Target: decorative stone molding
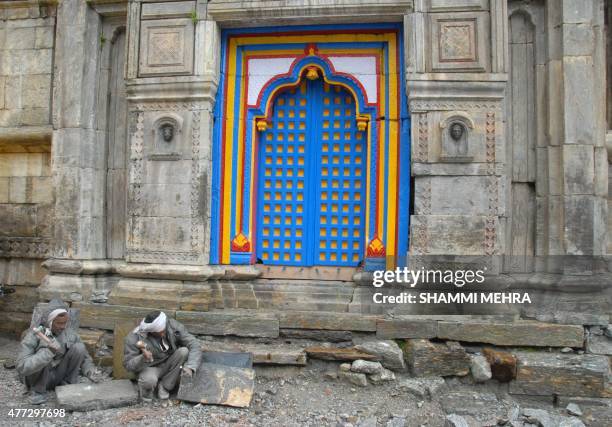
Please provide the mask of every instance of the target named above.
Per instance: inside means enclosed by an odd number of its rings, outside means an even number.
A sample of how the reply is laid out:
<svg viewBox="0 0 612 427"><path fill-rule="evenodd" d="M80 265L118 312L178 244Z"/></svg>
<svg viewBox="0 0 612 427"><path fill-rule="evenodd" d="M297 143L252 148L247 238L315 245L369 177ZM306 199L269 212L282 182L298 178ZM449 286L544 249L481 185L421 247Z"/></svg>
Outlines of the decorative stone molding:
<svg viewBox="0 0 612 427"><path fill-rule="evenodd" d="M417 144L414 161L423 162L423 163L427 162L428 158L429 146L429 132L428 117L427 113L418 114L417 127Z"/></svg>
<svg viewBox="0 0 612 427"><path fill-rule="evenodd" d="M51 240L43 238L19 237L10 237L8 238L0 238L0 257L10 257L15 258L19 257L24 258L45 258L49 256L51 252Z"/></svg>
<svg viewBox="0 0 612 427"><path fill-rule="evenodd" d="M163 75L191 74L193 70L193 63L194 25L190 19L159 19L161 20L142 21L140 31L139 77Z"/></svg>

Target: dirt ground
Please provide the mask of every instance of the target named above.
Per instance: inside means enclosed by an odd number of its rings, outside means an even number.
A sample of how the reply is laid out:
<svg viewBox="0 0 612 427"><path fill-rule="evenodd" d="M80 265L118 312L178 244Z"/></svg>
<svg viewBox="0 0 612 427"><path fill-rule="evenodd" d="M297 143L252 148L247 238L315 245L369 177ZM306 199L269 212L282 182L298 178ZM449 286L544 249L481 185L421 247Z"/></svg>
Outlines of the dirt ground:
<svg viewBox="0 0 612 427"><path fill-rule="evenodd" d="M126 425L130 426L159 425L177 426L190 425L225 426L326 426L401 427L424 426L433 427L459 424L447 424L447 414L458 414L471 426L504 425L523 426L538 425L537 421L522 416L523 407L544 409L555 425L579 426L584 424L576 417L569 417L564 408L555 408L550 401L535 399L521 401L507 394L503 384L476 385L465 379L446 379L446 385L431 395L419 395L401 385L410 379L408 374L396 374L396 380L381 385L355 386L333 378L340 363L311 361L306 368L284 367L257 368L256 387L251 405L247 410L211 405L196 405L171 399L169 406L162 406L159 401L122 408L69 413L60 418L13 418L8 415L11 409L36 407L29 405L24 386L17 380L15 369L9 370L0 365L0 425L81 426L106 425L111 426ZM19 343L13 339L0 336L0 362L14 358L18 354ZM588 425L604 425L595 417L583 420ZM57 408L53 393L50 401L41 407Z"/></svg>

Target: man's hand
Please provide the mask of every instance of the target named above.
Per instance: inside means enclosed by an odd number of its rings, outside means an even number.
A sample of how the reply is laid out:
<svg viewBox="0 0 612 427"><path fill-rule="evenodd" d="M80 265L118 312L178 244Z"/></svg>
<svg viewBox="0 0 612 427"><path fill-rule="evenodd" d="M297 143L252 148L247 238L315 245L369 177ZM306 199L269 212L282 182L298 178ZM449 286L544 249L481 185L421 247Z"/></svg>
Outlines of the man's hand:
<svg viewBox="0 0 612 427"><path fill-rule="evenodd" d="M140 349L143 356L147 362L151 362L153 361L153 357L151 352L147 350L147 348L146 343L142 341L138 341L135 346Z"/></svg>
<svg viewBox="0 0 612 427"><path fill-rule="evenodd" d="M183 367L182 370L182 374L184 377L191 378L193 375L193 370L189 368L185 367Z"/></svg>
<svg viewBox="0 0 612 427"><path fill-rule="evenodd" d="M56 341L51 341L53 342L49 342L47 346L54 354L64 354L64 350L62 346Z"/></svg>

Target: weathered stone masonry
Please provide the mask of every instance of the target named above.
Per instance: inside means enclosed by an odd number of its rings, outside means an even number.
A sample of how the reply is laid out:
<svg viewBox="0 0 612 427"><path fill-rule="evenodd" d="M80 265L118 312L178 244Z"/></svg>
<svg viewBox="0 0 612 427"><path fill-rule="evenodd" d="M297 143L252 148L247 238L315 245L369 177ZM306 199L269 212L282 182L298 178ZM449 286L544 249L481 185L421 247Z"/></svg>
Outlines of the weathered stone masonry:
<svg viewBox="0 0 612 427"><path fill-rule="evenodd" d="M394 339L437 339L516 346L538 345L537 335L543 327L552 339L546 346L583 348L585 337L601 341L599 327L609 323L612 249L609 176L611 152L610 85L603 77L610 64L610 6L601 0L497 0L315 1L304 5L289 1L171 0L82 0L0 2L0 284L14 286L17 292L0 299L0 326L17 333L26 326L35 303L59 296L81 309L81 326L112 332L119 321L134 319L152 308L162 308L200 334L274 338L313 331L358 331ZM213 190L215 113L221 81L237 77L221 75L221 46L223 29L381 22L403 23L405 82L410 133L410 179L414 185L412 207L404 206L410 229L408 259L414 265L453 267L487 265L490 289L529 291L537 304L530 307L480 307L475 314L504 314L481 325L462 326L468 319L420 319L413 315L465 314L468 307L380 307L369 303L371 275L351 268L315 267L291 269L252 265L211 265L215 200L222 196ZM165 144L159 131L163 123L173 125L173 138ZM464 131L455 141L449 132L458 123ZM592 335L585 335L584 326L596 326ZM94 342L105 334L90 331Z"/></svg>

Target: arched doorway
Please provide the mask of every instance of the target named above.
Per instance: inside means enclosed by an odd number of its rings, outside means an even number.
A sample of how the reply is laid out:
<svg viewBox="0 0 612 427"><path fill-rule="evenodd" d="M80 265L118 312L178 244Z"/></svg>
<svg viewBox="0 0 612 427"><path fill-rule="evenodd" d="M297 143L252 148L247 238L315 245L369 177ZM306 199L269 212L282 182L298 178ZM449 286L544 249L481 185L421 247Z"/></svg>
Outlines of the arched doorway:
<svg viewBox="0 0 612 427"><path fill-rule="evenodd" d="M295 87L281 91L273 101L273 110L268 129L260 133L258 146L256 256L266 265L310 266L317 265L355 267L364 259L367 144L366 130L358 130L355 100L349 91L338 85L330 85L319 78L312 80L304 79Z"/></svg>

